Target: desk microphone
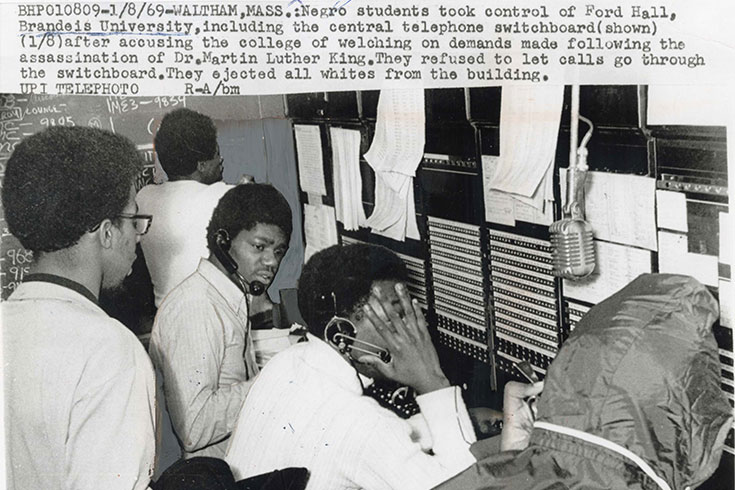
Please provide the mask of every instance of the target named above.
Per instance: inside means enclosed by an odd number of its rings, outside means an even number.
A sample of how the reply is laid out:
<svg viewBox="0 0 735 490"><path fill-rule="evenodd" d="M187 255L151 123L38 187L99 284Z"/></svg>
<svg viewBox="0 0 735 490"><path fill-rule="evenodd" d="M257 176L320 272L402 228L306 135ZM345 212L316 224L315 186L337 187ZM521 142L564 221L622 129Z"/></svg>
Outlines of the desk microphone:
<svg viewBox="0 0 735 490"><path fill-rule="evenodd" d="M216 257L233 280L238 284L240 289L244 292L248 292L253 296L259 296L265 292L266 286L262 282L256 281L248 282L238 270L238 265L229 253L229 249L231 245L231 240L227 231L223 229L219 229L216 233L215 238L215 246L213 250Z"/></svg>

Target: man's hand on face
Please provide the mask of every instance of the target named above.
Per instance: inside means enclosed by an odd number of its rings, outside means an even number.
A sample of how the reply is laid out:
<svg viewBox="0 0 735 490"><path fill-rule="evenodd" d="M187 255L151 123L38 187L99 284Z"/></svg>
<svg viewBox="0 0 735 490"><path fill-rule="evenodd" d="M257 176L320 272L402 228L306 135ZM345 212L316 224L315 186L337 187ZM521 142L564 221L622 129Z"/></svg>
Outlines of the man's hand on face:
<svg viewBox="0 0 735 490"><path fill-rule="evenodd" d="M532 384L527 384L511 381L506 384L504 391L503 424L501 439L501 451L516 450L523 450L528 446L535 416L534 407L532 408L529 402L529 397L534 397L543 391L543 381Z"/></svg>
<svg viewBox="0 0 735 490"><path fill-rule="evenodd" d="M414 388L419 395L450 386L449 382L440 367L437 354L427 330L427 325L417 301L411 299L404 285L399 283L395 287L404 315L400 314L388 298L377 288L373 288L373 292L367 303L363 308L368 320L385 341L391 356L390 362L386 363L375 357L365 355L359 362L371 365L385 377Z"/></svg>

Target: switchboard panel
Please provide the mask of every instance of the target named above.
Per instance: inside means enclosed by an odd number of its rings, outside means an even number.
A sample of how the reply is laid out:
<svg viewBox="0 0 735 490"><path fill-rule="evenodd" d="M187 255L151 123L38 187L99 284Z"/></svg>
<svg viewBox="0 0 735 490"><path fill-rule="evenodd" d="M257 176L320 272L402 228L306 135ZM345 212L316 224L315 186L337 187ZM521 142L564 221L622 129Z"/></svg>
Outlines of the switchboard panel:
<svg viewBox="0 0 735 490"><path fill-rule="evenodd" d="M732 329L716 324L713 330L719 347L720 373L720 380L722 389L731 405L735 408L735 386L733 362L735 357L733 353L733 346ZM735 454L735 420L726 439L725 450L732 454Z"/></svg>
<svg viewBox="0 0 735 490"><path fill-rule="evenodd" d="M441 343L465 355L489 364L491 349L487 325L480 230L479 226L428 216L429 260L433 282L434 302L439 339Z"/></svg>
<svg viewBox="0 0 735 490"><path fill-rule="evenodd" d="M494 332L497 343L496 358L497 369L514 375L512 363L527 359L541 376L545 375L548 366L557 353L561 339L557 305L556 301L558 288L556 279L552 275L550 240L526 236L513 232L489 228L490 282Z"/></svg>
<svg viewBox="0 0 735 490"><path fill-rule="evenodd" d="M566 299L564 303L565 307L564 309L565 313L565 324L568 325L569 332L573 331L576 327L583 316L588 312L591 307L591 305L568 299Z"/></svg>

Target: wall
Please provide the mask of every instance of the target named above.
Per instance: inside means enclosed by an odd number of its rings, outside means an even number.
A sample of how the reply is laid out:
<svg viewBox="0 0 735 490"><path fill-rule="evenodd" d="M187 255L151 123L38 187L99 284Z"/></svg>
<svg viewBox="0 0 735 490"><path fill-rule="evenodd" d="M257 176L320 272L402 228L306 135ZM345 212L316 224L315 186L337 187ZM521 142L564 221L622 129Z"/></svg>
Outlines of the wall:
<svg viewBox="0 0 735 490"><path fill-rule="evenodd" d="M64 125L78 125L102 128L128 137L137 145L146 162L146 167L141 179L147 181L152 178L154 157L152 142L154 131L165 113L179 107L186 107L206 114L218 121L240 121L267 118L284 118L283 100L281 96L216 98L175 96L169 97L123 97L67 96L0 94L0 182L4 173L5 165L15 146L24 138L49 126ZM31 256L9 232L0 208L0 227L2 239L2 254L0 258L0 282L4 300L27 274Z"/></svg>
<svg viewBox="0 0 735 490"><path fill-rule="evenodd" d="M470 406L497 405L503 384L510 379L522 380L511 362L528 359L541 377L577 321L592 306L608 295L591 280L575 285L551 275L550 222L561 217L561 170L568 166L570 141L570 87L566 87L554 166L553 191L556 201L550 216L543 217L517 212L513 220L488 219L499 207L485 195L483 162L499 154L502 89L488 88L426 90L426 143L415 181L415 202L421 240L392 241L363 229L353 233L337 225L341 243L368 242L384 245L399 253L410 264L410 291L422 300L444 368L454 383L466 386L465 396ZM721 241L720 214L728 212L727 133L723 126L654 126L647 123L648 87L632 86L583 86L580 90L580 112L594 122L595 130L588 145L590 169L607 182L641 180L647 187L648 205L640 214L652 217L653 246L626 246L597 239L598 277L630 280L642 272L673 271L702 277L698 262L709 271L703 281L716 297L730 287L730 264L725 257L729 243ZM329 128L342 127L360 130L363 138L362 155L369 147L375 128L378 92L346 92L287 95L287 113L296 123L318 125L322 136L327 193L323 203L333 205ZM656 222L655 191L665 191L686 208L684 226L688 231L676 234L690 265L674 263L655 241L671 231L661 218ZM723 391L734 403L732 326L723 318L713 329L720 347ZM373 207L374 174L362 159L363 203L368 217ZM599 221L598 235L603 228L633 229L637 218L632 214ZM625 202L607 202L610 209L621 208ZM729 452L733 452L733 431L728 438ZM598 258L616 256L614 264ZM580 140L587 128L580 122ZM667 205L659 205L659 211L668 212ZM308 202L308 196L302 192L302 202Z"/></svg>

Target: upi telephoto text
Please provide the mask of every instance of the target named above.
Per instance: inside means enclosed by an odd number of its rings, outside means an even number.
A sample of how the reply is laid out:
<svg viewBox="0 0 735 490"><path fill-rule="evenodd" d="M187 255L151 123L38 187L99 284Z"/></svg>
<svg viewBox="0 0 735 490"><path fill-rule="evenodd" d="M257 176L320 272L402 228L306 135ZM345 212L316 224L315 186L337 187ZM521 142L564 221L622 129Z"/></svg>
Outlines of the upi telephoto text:
<svg viewBox="0 0 735 490"><path fill-rule="evenodd" d="M673 7L664 3L626 5L562 2L531 4L521 7L502 2L489 7L482 2L426 3L396 7L381 1L367 5L357 0L332 5L293 2L199 4L160 2L2 4L0 49L8 71L0 88L3 92L117 95L150 95L158 92L181 95L230 95L343 89L346 82L352 88L365 89L407 85L428 87L498 85L505 83L565 83L571 78L582 83L627 83L678 80L680 84L706 78L714 84L725 77L733 47L726 43L723 7L710 0Z"/></svg>

